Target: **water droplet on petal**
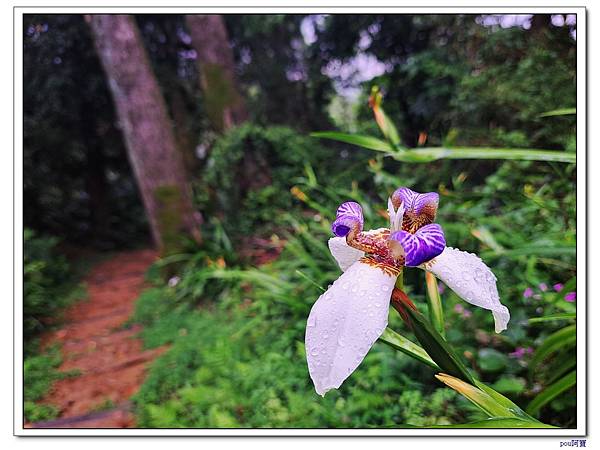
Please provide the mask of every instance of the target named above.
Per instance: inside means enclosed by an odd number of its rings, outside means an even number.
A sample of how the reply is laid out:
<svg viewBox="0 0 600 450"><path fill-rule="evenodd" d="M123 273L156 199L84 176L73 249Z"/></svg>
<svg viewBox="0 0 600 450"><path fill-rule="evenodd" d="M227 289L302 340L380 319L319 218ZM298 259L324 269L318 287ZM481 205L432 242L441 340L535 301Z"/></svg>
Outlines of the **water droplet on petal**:
<svg viewBox="0 0 600 450"><path fill-rule="evenodd" d="M310 315L308 319L307 324L308 327L312 327L316 326L316 317L314 315Z"/></svg>

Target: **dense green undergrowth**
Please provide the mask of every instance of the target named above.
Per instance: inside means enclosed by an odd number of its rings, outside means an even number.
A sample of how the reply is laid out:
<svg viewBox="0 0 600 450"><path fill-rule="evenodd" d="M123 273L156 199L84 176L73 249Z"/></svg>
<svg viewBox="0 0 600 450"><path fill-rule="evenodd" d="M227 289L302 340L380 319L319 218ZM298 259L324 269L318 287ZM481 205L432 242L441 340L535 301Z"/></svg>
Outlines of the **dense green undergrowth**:
<svg viewBox="0 0 600 450"><path fill-rule="evenodd" d="M71 374L58 372L61 361L60 349L57 345L41 349L39 336L60 322L62 310L75 301L85 297L85 287L78 281L81 273L87 265L82 265L74 271L66 259L57 250L58 239L51 237L37 236L32 230L24 229L24 290L23 315L24 337L24 414L26 422L34 422L52 419L57 416L58 411L54 406L39 403L49 390L53 382Z"/></svg>
<svg viewBox="0 0 600 450"><path fill-rule="evenodd" d="M207 247L162 261L159 265L178 264L178 275L167 285L158 276L159 266L149 273L156 286L140 296L134 320L144 325L143 340L148 347L171 343L170 349L156 361L135 400L140 427L391 427L457 424L486 418L462 397L434 380L433 371L377 342L357 371L338 389L321 398L314 392L307 368L303 344L306 316L322 289L339 277L339 271L327 248L330 222L340 202L351 199L363 204L367 229L385 226L386 197L401 184L420 191L436 190L441 195L437 221L444 227L448 245L480 254L497 275L500 294L513 315L507 332L495 335L490 313L464 303L448 289L442 291L447 337L477 377L525 408L552 380L541 375L562 359L560 355L537 362L538 374L527 371L534 350L565 324L564 320L529 324L528 319L561 313L570 318L576 305L565 300L566 289L575 289L575 215L574 166L529 162L436 162L426 166L402 165L380 156L367 161L353 183L352 176L329 182L338 174L334 171L320 173L306 163L297 176L276 185L284 209L277 204L257 206L255 213L271 218L262 230L270 230L272 244L284 247L276 261L257 267L237 256L246 231L212 218ZM559 426L575 426L573 388L544 402L536 414L542 421ZM411 271L405 275L406 290L422 312L427 312L423 272ZM390 327L412 336L395 312L390 312ZM555 291L553 284L564 283L565 290Z"/></svg>

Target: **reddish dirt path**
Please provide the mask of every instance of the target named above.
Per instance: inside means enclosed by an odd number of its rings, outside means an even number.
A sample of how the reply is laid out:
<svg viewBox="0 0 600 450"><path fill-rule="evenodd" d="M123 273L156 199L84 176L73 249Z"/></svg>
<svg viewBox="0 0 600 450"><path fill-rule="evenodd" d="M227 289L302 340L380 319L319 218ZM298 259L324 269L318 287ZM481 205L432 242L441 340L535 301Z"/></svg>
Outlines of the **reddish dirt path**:
<svg viewBox="0 0 600 450"><path fill-rule="evenodd" d="M129 400L142 384L148 363L158 356L164 349L143 350L141 340L136 337L140 330L139 326L125 328L124 325L133 312L135 301L144 287L144 272L158 257L152 249L120 253L96 265L85 279L88 294L88 298L72 306L66 313L64 325L45 339L45 345L58 342L62 348L63 360L60 371L77 371L81 374L57 381L43 402L59 407L60 413L59 419L43 423L33 424L34 427L73 428L122 428L135 426L133 414L129 410Z"/></svg>

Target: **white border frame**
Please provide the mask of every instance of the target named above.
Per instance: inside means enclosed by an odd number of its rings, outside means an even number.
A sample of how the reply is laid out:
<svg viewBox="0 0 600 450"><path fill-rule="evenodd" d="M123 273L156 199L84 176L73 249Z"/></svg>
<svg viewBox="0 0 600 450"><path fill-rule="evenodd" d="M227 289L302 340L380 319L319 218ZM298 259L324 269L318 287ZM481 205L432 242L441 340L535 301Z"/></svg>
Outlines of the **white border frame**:
<svg viewBox="0 0 600 450"><path fill-rule="evenodd" d="M22 100L23 78L23 48L22 43L24 14L36 14L131 13L135 14L188 13L246 13L251 14L286 13L344 13L437 14L441 13L456 14L525 14L529 13L548 14L577 14L577 186L577 245L577 292L587 294L587 209L587 112L586 108L587 82L587 16L585 7L519 7L515 6L493 7L464 6L460 7L379 7L289 6L243 7L226 6L214 7L113 7L39 7L15 6L13 11L14 43L14 259L14 399L14 434L18 436L421 436L436 437L459 436L518 436L581 437L586 436L588 423L586 390L587 386L587 298L580 296L577 314L577 357L578 361L577 382L577 429L571 429L215 429L31 429L23 427L22 333L23 259L23 169L22 165L23 147L23 109Z"/></svg>

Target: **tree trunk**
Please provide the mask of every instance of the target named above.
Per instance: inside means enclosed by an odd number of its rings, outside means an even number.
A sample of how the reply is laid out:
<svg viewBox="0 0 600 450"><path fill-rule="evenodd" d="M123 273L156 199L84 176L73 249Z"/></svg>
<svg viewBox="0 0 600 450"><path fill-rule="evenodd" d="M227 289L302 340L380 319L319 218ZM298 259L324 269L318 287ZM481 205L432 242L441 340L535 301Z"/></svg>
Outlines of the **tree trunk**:
<svg viewBox="0 0 600 450"><path fill-rule="evenodd" d="M90 26L97 51L106 74L125 141L128 154L149 220L153 240L164 255L180 250L183 236L188 236L199 242L200 238L199 226L200 216L193 208L190 189L181 156L177 149L171 122L156 79L152 71L133 17L128 15L90 15L85 17Z"/></svg>
<svg viewBox="0 0 600 450"><path fill-rule="evenodd" d="M203 91L207 114L213 125L218 132L222 132L247 120L247 113L243 99L237 88L234 71L234 60L225 24L221 15L186 15L186 23L191 35L193 45L196 50L201 87Z"/></svg>

